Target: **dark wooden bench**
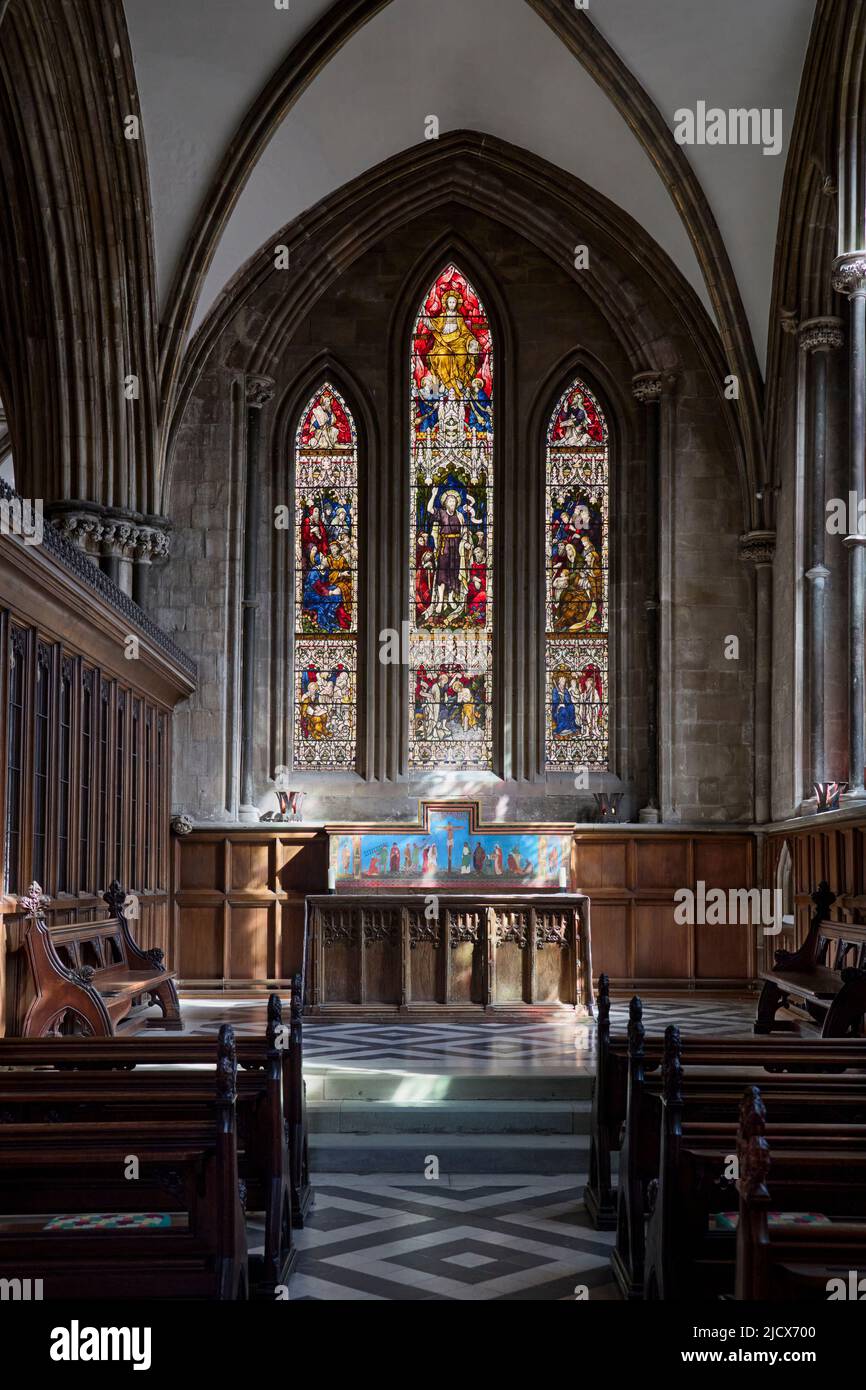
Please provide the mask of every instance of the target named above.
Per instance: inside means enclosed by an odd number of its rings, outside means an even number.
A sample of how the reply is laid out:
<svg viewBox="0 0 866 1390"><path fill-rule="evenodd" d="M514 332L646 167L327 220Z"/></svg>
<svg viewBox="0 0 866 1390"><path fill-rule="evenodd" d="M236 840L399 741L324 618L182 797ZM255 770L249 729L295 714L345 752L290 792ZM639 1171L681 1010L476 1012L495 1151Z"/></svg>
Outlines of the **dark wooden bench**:
<svg viewBox="0 0 866 1390"><path fill-rule="evenodd" d="M738 1115L742 1123L742 1090L714 1098L709 1109L691 1092L682 1074L678 1029L671 1027L667 1031L662 1090L656 1099L659 1122L655 1178L643 1189L649 1199L642 1289L633 1289L630 1296L654 1299L714 1298L733 1294L737 1196ZM846 1099L841 1093L823 1098L820 1085L810 1098L798 1090L786 1096L784 1077L771 1098L774 1121L769 1129L779 1161L776 1196L783 1208L838 1218L866 1215L866 1098L862 1091Z"/></svg>
<svg viewBox="0 0 866 1390"><path fill-rule="evenodd" d="M248 1297L248 1267L242 1184L239 1179L236 1116L237 1064L233 1029L224 1024L210 1058L216 1053L216 1076L210 1072L211 1100L186 1114L153 1118L146 1105L131 1119L0 1123L0 1278L42 1282L42 1298L134 1299L157 1298L238 1300ZM138 1162L138 1176L129 1180L130 1155ZM101 1217L101 1226L75 1224L92 1217Z"/></svg>
<svg viewBox="0 0 866 1390"><path fill-rule="evenodd" d="M141 949L132 935L124 911L126 895L116 880L103 897L113 914L108 918L84 923L49 926L44 919L42 888L35 882L19 903L27 918L25 945L36 995L28 1010L23 1027L23 1036L39 1038L55 1034L74 1033L107 1037L114 1036L119 1026L145 998L161 1006L162 1018L148 1021L150 1026L177 1028L183 1027L173 973L165 969L163 953L159 948Z"/></svg>
<svg viewBox="0 0 866 1390"><path fill-rule="evenodd" d="M794 1020L776 1020L776 1013L781 1006L799 1005L824 1039L862 1035L866 1008L866 926L832 921L827 916L837 899L826 882L822 882L811 896L814 907L807 936L798 951L777 950L772 969L760 972L764 985L759 999L754 1030L758 1035L777 1031L800 1032L800 1025Z"/></svg>
<svg viewBox="0 0 866 1390"><path fill-rule="evenodd" d="M142 1035L102 1038L90 1036L51 1037L39 1039L0 1038L0 1067L51 1067L66 1070L119 1070L131 1075L136 1069L201 1066L210 1063L213 1043L210 1038L178 1034L168 1037ZM288 1146L288 1172L292 1226L302 1227L313 1197L309 1177L305 1090L303 1076L302 979L299 973L293 980L290 1025L284 1025L280 997L271 995L268 1002L268 1029L261 1037L238 1035L235 1048L242 1072L268 1070L269 1064L270 1037L281 1061L282 1109Z"/></svg>
<svg viewBox="0 0 866 1390"><path fill-rule="evenodd" d="M597 1229L614 1229L617 1224L617 1194L612 1175L612 1156L620 1149L624 1133L630 1072L628 1034L612 1035L610 1025L610 994L608 977L603 973L598 980L596 1073L593 1090L588 1181L584 1191L584 1205ZM728 1039L684 1038L691 1067L743 1066L775 1072L827 1072L827 1085L832 1087L837 1078L833 1075L856 1067L866 1072L866 1040L840 1039L832 1042L786 1034L779 1037ZM644 1075L656 1073L660 1065L664 1044L662 1036L643 1036L641 1000L634 998L630 1005L630 1024L641 1025L641 1070ZM708 1078L707 1086L727 1087L723 1079Z"/></svg>
<svg viewBox="0 0 866 1390"><path fill-rule="evenodd" d="M866 1275L866 1222L832 1222L828 1225L773 1221L769 1213L778 1200L775 1178L778 1155L777 1140L770 1134L761 1093L752 1087L743 1098L738 1144L739 1179L738 1184L739 1203L736 1244L735 1299L753 1301L829 1301L831 1283L840 1298L862 1298L860 1283ZM830 1162L830 1181L838 1171L838 1152ZM767 1186L768 1176L773 1186L773 1196Z"/></svg>
<svg viewBox="0 0 866 1390"><path fill-rule="evenodd" d="M99 1045L106 1064L100 1068L89 1062L72 1069L68 1058L59 1071L55 1053L69 1051L68 1042L51 1039L42 1044L27 1041L24 1049L0 1045L0 1123L101 1122L141 1119L200 1118L211 1104L212 1088L209 1071L198 1062L184 1064L128 1070L125 1059L118 1058L116 1040ZM249 1257L250 1282L253 1295L272 1299L276 1286L287 1284L296 1258L292 1234L288 1130L285 1122L281 1052L277 1045L282 1025L279 999L276 995L270 998L265 1046L256 1048L254 1065L237 1073L237 1114L239 1174L246 1188L247 1211L263 1213L265 1233L264 1254ZM213 1042L204 1038L205 1048L195 1048L197 1060L206 1050L212 1054ZM150 1048L137 1049L138 1060ZM108 1061L114 1048L114 1067Z"/></svg>

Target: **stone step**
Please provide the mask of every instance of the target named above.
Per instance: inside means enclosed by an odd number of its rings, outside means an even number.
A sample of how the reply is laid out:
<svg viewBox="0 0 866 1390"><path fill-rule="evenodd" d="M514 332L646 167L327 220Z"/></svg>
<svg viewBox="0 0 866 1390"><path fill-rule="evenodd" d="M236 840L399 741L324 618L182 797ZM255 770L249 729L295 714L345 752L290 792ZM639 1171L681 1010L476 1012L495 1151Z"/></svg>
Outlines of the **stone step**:
<svg viewBox="0 0 866 1390"><path fill-rule="evenodd" d="M310 1066L304 1070L308 1101L377 1101L404 1104L416 1104L446 1101L587 1101L591 1099L593 1079L591 1074L572 1072L546 1074L453 1074L447 1075L385 1071L318 1070Z"/></svg>
<svg viewBox="0 0 866 1390"><path fill-rule="evenodd" d="M590 1138L586 1135L502 1135L432 1134L421 1137L410 1134L310 1134L310 1165L314 1176L329 1173L375 1174L388 1173L424 1175L431 1157L438 1159L440 1175L517 1173L529 1175L587 1174Z"/></svg>
<svg viewBox="0 0 866 1390"><path fill-rule="evenodd" d="M309 1131L314 1134L478 1134L575 1135L588 1133L591 1110L591 1101L530 1101L470 1100L408 1104L390 1101L307 1101Z"/></svg>

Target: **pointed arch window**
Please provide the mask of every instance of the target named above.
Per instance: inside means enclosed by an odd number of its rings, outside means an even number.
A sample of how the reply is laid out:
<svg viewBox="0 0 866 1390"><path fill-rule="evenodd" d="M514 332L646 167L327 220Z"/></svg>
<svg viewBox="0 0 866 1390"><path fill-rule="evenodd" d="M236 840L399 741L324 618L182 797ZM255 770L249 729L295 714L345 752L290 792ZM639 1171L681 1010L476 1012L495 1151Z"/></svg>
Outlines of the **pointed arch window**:
<svg viewBox="0 0 866 1390"><path fill-rule="evenodd" d="M609 732L609 431L598 401L583 382L576 378L558 400L548 426L546 444L545 708L546 712L545 760L547 771L604 770L608 768Z"/></svg>
<svg viewBox="0 0 866 1390"><path fill-rule="evenodd" d="M493 340L486 312L473 286L456 266L450 263L429 287L414 322L411 344L409 710L408 764L411 770L486 770L492 768L493 479L494 399Z"/></svg>
<svg viewBox="0 0 866 1390"><path fill-rule="evenodd" d="M358 443L355 422L345 400L331 384L324 381L302 411L295 438L295 634L294 767L299 770L320 771L354 770L356 757L357 696L357 581Z"/></svg>

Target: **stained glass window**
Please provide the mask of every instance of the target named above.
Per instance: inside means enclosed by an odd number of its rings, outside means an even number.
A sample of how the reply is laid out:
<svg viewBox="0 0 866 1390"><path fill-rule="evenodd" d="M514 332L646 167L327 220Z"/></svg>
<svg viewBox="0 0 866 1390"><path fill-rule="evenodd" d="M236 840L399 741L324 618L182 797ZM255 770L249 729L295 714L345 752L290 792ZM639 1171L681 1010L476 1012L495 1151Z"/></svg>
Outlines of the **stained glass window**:
<svg viewBox="0 0 866 1390"><path fill-rule="evenodd" d="M344 399L329 383L324 383L303 410L295 438L295 501L296 523L294 767L302 771L354 770L356 753L357 652L357 569L358 449L355 423Z"/></svg>
<svg viewBox="0 0 866 1390"><path fill-rule="evenodd" d="M493 476L493 342L485 310L471 284L455 265L449 265L438 275L421 304L413 329L411 348L409 709L410 717L408 760L410 769L484 770L492 767Z"/></svg>
<svg viewBox="0 0 866 1390"><path fill-rule="evenodd" d="M546 766L548 771L607 770L609 722L608 654L609 552L609 454L607 425L596 398L578 379L560 397L549 423L546 444L546 622L545 701L546 715Z"/></svg>

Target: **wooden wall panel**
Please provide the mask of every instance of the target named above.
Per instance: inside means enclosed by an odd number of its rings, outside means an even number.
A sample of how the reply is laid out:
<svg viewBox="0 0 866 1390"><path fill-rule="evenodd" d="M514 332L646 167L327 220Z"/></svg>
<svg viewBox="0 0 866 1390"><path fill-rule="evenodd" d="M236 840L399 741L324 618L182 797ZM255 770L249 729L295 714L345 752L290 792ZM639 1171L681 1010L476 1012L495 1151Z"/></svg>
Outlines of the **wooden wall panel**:
<svg viewBox="0 0 866 1390"><path fill-rule="evenodd" d="M230 889L233 893L239 891L255 893L269 890L274 878L274 871L273 867L275 846L272 840L234 840L231 845L230 867L231 871Z"/></svg>
<svg viewBox="0 0 866 1390"><path fill-rule="evenodd" d="M665 889L689 885L692 880L690 860L691 838L685 837L675 840L652 837L634 841L635 873L635 887L642 890Z"/></svg>
<svg viewBox="0 0 866 1390"><path fill-rule="evenodd" d="M182 984L188 987L241 987L254 989L287 983L301 966L304 940L304 898L309 894L327 891L327 844L323 831L287 825L246 830L221 828L197 830L186 836L174 836L174 947ZM215 940L206 948L201 940L209 921Z"/></svg>
<svg viewBox="0 0 866 1390"><path fill-rule="evenodd" d="M225 844L221 836L217 839L205 840L196 839L188 842L185 852L180 858L176 889L185 892L193 892L197 889L213 890L222 893L225 889Z"/></svg>
<svg viewBox="0 0 866 1390"><path fill-rule="evenodd" d="M627 880L628 840L609 841L578 841L575 847L574 864L575 883L578 891L590 893L595 889L623 887Z"/></svg>
<svg viewBox="0 0 866 1390"><path fill-rule="evenodd" d="M671 902L653 904L639 902L634 905L635 937L634 976L647 980L679 980L692 978L693 972L693 936L691 928L675 923L673 915L674 908Z"/></svg>
<svg viewBox="0 0 866 1390"><path fill-rule="evenodd" d="M630 922L630 902L624 898L619 903L591 901L591 927L594 974L607 973L611 978L626 979L631 973Z"/></svg>
<svg viewBox="0 0 866 1390"><path fill-rule="evenodd" d="M230 921L228 974L232 980L251 980L272 978L275 973L275 903L267 907L245 907L235 904L232 908Z"/></svg>
<svg viewBox="0 0 866 1390"><path fill-rule="evenodd" d="M188 907L184 912L184 932L177 938L174 954L177 969L181 978L216 980L222 979L224 973L223 962L223 906L203 907Z"/></svg>

